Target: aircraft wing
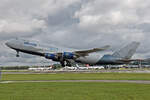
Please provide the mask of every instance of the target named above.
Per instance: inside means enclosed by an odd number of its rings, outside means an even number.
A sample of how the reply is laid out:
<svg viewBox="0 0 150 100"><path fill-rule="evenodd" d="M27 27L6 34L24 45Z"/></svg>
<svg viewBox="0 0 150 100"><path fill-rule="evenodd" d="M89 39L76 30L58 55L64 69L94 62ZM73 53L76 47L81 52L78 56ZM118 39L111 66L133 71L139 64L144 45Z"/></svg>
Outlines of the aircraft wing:
<svg viewBox="0 0 150 100"><path fill-rule="evenodd" d="M95 48L88 50L76 51L74 52L77 53L91 53L96 52L103 51L109 48L111 46L107 45L101 48Z"/></svg>
<svg viewBox="0 0 150 100"><path fill-rule="evenodd" d="M81 57L88 56L89 53L92 53L106 50L107 49L111 46L107 45L101 48L95 48L87 50L82 50L78 51L78 50L71 52L57 52L53 53L55 54L57 58L61 58L63 56L73 56L73 60L74 59ZM45 52L45 54L46 54L46 53ZM67 58L66 57L66 59L67 59Z"/></svg>
<svg viewBox="0 0 150 100"><path fill-rule="evenodd" d="M86 56L90 53L92 53L106 50L107 49L111 46L107 45L101 48L95 48L87 50L76 51L74 52L75 54L76 55L80 57L81 56Z"/></svg>

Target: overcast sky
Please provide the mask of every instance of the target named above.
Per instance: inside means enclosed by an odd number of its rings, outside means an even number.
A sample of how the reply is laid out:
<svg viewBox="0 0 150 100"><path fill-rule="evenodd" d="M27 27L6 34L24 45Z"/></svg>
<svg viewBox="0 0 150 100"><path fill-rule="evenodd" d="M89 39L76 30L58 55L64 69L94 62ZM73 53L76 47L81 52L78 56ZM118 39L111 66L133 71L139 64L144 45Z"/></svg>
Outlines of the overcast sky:
<svg viewBox="0 0 150 100"><path fill-rule="evenodd" d="M85 49L104 46L105 45L111 45L113 51L133 41L137 41L142 42L134 57L137 58L146 58L150 57L150 13L149 14L150 8L150 0L90 0L0 0L0 60L0 64L5 65L26 65L39 64L48 62L51 63L51 61L45 59L40 57L32 56L25 54L21 54L20 58L15 58L16 52L8 48L4 44L7 40L18 37L30 40L38 41L39 43L73 48L81 49Z"/></svg>

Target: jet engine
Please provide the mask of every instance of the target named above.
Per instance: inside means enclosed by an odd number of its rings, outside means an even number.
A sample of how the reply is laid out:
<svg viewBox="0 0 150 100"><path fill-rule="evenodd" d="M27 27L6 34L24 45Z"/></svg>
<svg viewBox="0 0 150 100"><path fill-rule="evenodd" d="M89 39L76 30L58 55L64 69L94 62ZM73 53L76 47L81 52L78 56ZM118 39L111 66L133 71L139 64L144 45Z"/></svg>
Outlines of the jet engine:
<svg viewBox="0 0 150 100"><path fill-rule="evenodd" d="M67 59L74 59L75 58L75 54L71 52L64 52L63 55L64 58Z"/></svg>
<svg viewBox="0 0 150 100"><path fill-rule="evenodd" d="M71 66L70 62L68 62L70 61L66 59L74 59L75 58L75 54L74 54L70 52L65 52L63 53L54 54L52 53L45 53L44 56L45 58L50 59L54 61L56 61L60 62L63 67L65 67L67 64L67 66Z"/></svg>
<svg viewBox="0 0 150 100"><path fill-rule="evenodd" d="M46 53L45 54L45 58L50 59L52 59L54 61L59 61L58 56L56 54Z"/></svg>

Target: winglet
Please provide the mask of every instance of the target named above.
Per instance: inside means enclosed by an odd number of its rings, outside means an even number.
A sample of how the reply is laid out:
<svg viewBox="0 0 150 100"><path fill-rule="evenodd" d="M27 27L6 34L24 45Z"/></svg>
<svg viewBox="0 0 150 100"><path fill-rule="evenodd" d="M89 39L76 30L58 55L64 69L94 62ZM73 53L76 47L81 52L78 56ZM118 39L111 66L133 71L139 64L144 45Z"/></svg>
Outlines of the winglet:
<svg viewBox="0 0 150 100"><path fill-rule="evenodd" d="M111 45L107 45L105 46L100 48L100 49L104 49L105 50L111 47L109 46Z"/></svg>

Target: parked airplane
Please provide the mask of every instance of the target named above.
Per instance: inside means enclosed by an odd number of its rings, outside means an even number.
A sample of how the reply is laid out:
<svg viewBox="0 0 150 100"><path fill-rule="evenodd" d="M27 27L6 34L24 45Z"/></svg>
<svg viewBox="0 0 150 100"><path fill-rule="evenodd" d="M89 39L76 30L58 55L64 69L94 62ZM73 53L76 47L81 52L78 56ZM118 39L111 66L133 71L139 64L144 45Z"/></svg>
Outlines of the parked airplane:
<svg viewBox="0 0 150 100"><path fill-rule="evenodd" d="M38 44L24 40L18 39L14 39L5 43L7 46L17 51L16 57L19 57L19 52L22 52L34 55L42 56L48 59L50 59L54 61L60 62L62 66L71 66L71 63L74 62L87 64L94 65L106 65L110 64L114 65L119 64L125 64L130 62L135 60L134 59L130 59L136 51L136 50L140 43L136 42L133 42L125 47L116 52L111 55L110 54L102 55L101 56L100 51L103 51L109 48L110 46L107 45L101 48L95 48L87 50L77 50L73 51L71 48L71 50L63 51L61 48L51 47L48 49L47 50L42 48Z"/></svg>

